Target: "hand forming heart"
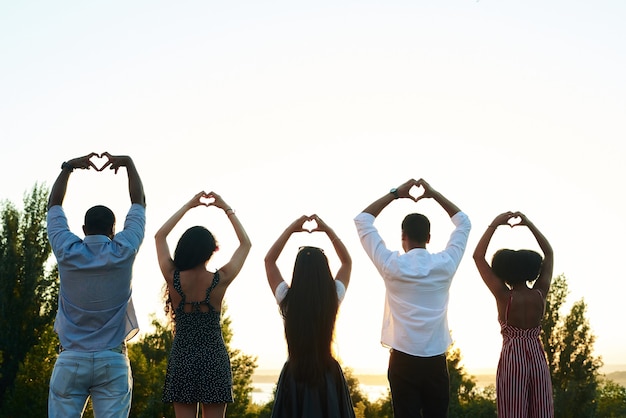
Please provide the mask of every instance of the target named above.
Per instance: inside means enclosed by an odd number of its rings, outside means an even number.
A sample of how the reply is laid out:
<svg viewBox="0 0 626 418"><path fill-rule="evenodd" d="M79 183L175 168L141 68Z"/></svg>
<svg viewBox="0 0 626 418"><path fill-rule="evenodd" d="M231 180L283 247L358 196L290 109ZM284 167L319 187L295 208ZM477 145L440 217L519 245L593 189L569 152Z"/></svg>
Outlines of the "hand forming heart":
<svg viewBox="0 0 626 418"><path fill-rule="evenodd" d="M317 230L318 226L317 221L312 218L308 218L310 219L305 220L302 225L302 230L311 233Z"/></svg>
<svg viewBox="0 0 626 418"><path fill-rule="evenodd" d="M522 224L522 220L520 216L513 216L508 219L507 224L512 228L516 226L518 226Z"/></svg>
<svg viewBox="0 0 626 418"><path fill-rule="evenodd" d="M416 202L423 198L424 196L425 190L423 186L413 185L409 190L409 194L414 201Z"/></svg>
<svg viewBox="0 0 626 418"><path fill-rule="evenodd" d="M208 194L205 194L201 196L199 200L200 203L206 206L208 206L212 205L215 201L215 197Z"/></svg>
<svg viewBox="0 0 626 418"><path fill-rule="evenodd" d="M91 165L95 170L99 172L104 170L105 168L111 164L111 161L108 155L104 153L100 154L101 155L94 153L93 154L89 159Z"/></svg>

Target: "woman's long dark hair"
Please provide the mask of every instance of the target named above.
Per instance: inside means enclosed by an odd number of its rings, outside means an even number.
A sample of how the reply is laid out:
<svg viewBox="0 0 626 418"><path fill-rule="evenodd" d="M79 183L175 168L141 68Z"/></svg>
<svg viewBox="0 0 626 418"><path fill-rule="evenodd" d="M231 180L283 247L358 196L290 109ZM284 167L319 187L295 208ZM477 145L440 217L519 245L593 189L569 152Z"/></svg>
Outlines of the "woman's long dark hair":
<svg viewBox="0 0 626 418"><path fill-rule="evenodd" d="M287 295L280 305L280 309L284 319L285 327L285 336L287 341L289 354L289 362L296 380L317 384L321 382L325 372L335 361L332 355L331 347L334 331L335 321L339 305L334 281L325 255L321 249L313 247L303 247L299 252L296 258L291 284Z"/></svg>

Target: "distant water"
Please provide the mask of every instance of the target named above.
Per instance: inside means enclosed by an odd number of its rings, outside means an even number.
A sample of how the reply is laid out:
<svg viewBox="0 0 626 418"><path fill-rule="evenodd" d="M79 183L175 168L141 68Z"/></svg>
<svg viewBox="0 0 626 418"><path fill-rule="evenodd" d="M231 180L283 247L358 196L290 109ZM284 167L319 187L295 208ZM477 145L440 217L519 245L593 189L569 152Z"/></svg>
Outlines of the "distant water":
<svg viewBox="0 0 626 418"><path fill-rule="evenodd" d="M278 372L264 374L253 376L253 387L252 398L253 402L262 405L272 399L274 387L278 379ZM388 385L386 375L357 375L355 377L359 380L368 384L360 383L359 385L360 389L367 397L369 401L374 402L387 395ZM495 369L474 369L467 372L476 383L478 388L484 388L490 385L495 385ZM599 371L617 383L626 386L626 364L620 364L616 365L606 365Z"/></svg>
<svg viewBox="0 0 626 418"><path fill-rule="evenodd" d="M251 385L253 386L252 399L253 403L263 405L272 400L275 383L259 383L255 382ZM388 385L370 385L360 384L360 389L367 397L369 401L373 402L387 395Z"/></svg>

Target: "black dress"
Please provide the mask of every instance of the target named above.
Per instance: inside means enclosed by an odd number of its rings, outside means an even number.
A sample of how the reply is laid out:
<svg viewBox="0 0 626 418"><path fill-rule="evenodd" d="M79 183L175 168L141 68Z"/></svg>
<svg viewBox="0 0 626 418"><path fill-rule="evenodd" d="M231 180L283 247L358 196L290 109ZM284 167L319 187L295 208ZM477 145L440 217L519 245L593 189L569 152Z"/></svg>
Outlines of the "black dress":
<svg viewBox="0 0 626 418"><path fill-rule="evenodd" d="M312 386L305 382L296 381L288 360L284 365L279 378L271 418L354 418L355 415L347 384L340 365L333 359L333 364L325 373L323 384Z"/></svg>
<svg viewBox="0 0 626 418"><path fill-rule="evenodd" d="M221 317L220 313L213 308L209 302L211 290L219 283L219 273L215 272L212 284L206 291L205 300L200 302L187 302L180 283L180 272L175 270L173 286L183 299L175 310L176 332L168 362L162 400L168 403L222 403L233 402L232 381L232 375L230 361L221 331L220 321ZM185 304L192 305L191 312L185 312ZM201 305L207 305L209 311L201 311Z"/></svg>

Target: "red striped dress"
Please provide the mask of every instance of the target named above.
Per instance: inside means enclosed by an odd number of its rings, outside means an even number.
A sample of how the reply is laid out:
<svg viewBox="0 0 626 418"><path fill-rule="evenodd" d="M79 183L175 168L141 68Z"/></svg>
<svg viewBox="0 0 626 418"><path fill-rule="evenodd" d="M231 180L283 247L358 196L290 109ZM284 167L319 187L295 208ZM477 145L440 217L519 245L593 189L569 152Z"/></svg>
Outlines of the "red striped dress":
<svg viewBox="0 0 626 418"><path fill-rule="evenodd" d="M554 417L551 378L542 344L539 338L541 327L526 329L517 328L508 324L508 307L505 322L500 321L503 344L496 377L496 386L498 417L511 418L550 418Z"/></svg>

